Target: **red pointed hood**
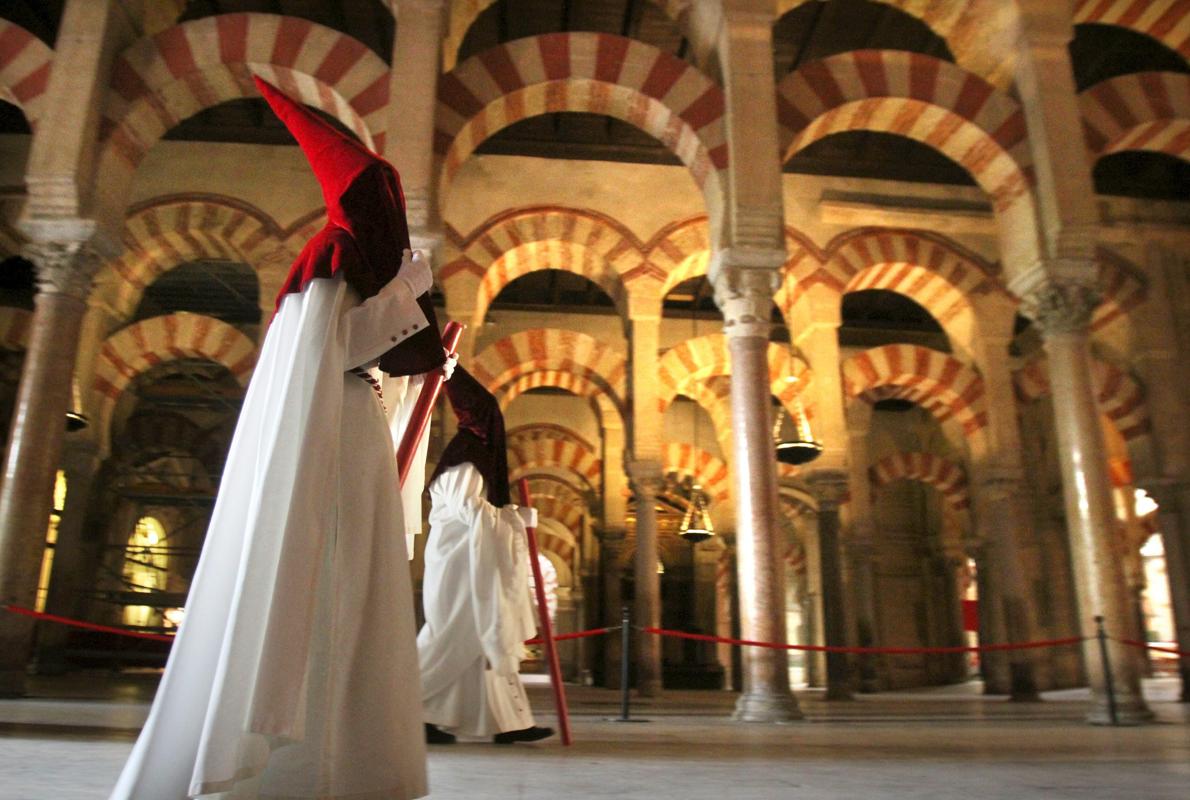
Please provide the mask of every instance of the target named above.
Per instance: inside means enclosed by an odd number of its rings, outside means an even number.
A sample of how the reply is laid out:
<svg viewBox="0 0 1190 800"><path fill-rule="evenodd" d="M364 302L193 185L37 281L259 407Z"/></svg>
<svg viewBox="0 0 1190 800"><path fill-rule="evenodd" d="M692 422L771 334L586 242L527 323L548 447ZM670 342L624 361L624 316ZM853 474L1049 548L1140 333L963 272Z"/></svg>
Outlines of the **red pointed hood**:
<svg viewBox="0 0 1190 800"><path fill-rule="evenodd" d="M363 300L374 295L397 274L403 251L411 247L403 194L397 171L388 162L338 130L258 76L254 80L262 96L298 142L318 181L326 204L327 225L308 243L295 262L277 298L277 307L288 293L302 292L310 280L342 274ZM427 293L418 300L430 326L381 358L380 367L390 374L417 374L441 365L445 361L433 309Z"/></svg>

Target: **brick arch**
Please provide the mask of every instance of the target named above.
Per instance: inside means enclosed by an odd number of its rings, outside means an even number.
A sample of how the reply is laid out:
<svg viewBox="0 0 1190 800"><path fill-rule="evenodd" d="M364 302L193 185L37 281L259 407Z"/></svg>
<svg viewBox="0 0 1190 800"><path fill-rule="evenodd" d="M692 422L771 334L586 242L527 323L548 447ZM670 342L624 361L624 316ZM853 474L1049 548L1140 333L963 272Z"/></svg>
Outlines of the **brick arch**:
<svg viewBox="0 0 1190 800"><path fill-rule="evenodd" d="M711 334L688 340L668 350L660 359L658 369L660 407L663 413L677 393L684 393L688 384L715 376L730 375L730 357L725 335ZM791 407L796 396L810 385L812 376L805 362L798 358L787 348L770 342L768 349L768 359L770 375L770 390L786 407ZM794 382L786 381L787 376L799 378Z"/></svg>
<svg viewBox="0 0 1190 800"><path fill-rule="evenodd" d="M1144 72L1125 75L1107 80L1086 89L1079 96L1085 136L1093 160L1119 152L1134 150L1164 153L1185 160L1190 160L1190 75L1171 72Z"/></svg>
<svg viewBox="0 0 1190 800"><path fill-rule="evenodd" d="M615 398L608 394L605 386L584 376L569 371L545 369L524 374L505 386L498 395L502 409L507 409L516 398L532 389L546 387L560 389L576 396L589 399L594 405L597 414L602 422L623 421L624 410Z"/></svg>
<svg viewBox="0 0 1190 800"><path fill-rule="evenodd" d="M666 472L673 472L682 477L688 476L696 480L714 503L725 503L729 501L731 494L729 471L725 463L708 452L691 444L670 442L665 447L663 464Z"/></svg>
<svg viewBox="0 0 1190 800"><path fill-rule="evenodd" d="M542 438L556 438L571 441L595 453L596 448L589 440L572 428L556 423L534 422L516 426L505 433L508 439L515 437Z"/></svg>
<svg viewBox="0 0 1190 800"><path fill-rule="evenodd" d="M731 453L731 424L730 385L729 378L720 376L701 381L687 382L677 394L687 397L696 403L711 419L713 433L723 453ZM671 399L663 406L662 415L673 404Z"/></svg>
<svg viewBox="0 0 1190 800"><path fill-rule="evenodd" d="M125 252L118 258L104 265L96 279L96 292L102 294L119 316L127 317L134 312L148 286L165 272L187 262L204 259L231 260L247 264L262 277L265 272L280 282L296 253L285 241L285 234L270 217L253 206L226 198L213 196L190 199L170 198L145 204L132 209L125 223L124 240Z"/></svg>
<svg viewBox="0 0 1190 800"><path fill-rule="evenodd" d="M112 416L120 396L136 377L157 365L182 358L204 358L226 367L241 385L247 385L256 357L256 343L235 328L214 318L196 314L173 314L144 320L119 330L105 341L97 358L92 388L93 407L97 409L101 446L106 454L110 446Z"/></svg>
<svg viewBox="0 0 1190 800"><path fill-rule="evenodd" d="M872 465L869 470L870 479L877 489L898 480L915 480L931 486L940 492L949 508L958 513L970 508L970 499L965 472L959 464L937 455L923 452L901 452L887 457Z"/></svg>
<svg viewBox="0 0 1190 800"><path fill-rule="evenodd" d="M915 345L893 344L865 350L846 360L841 367L846 397L874 403L882 399L897 398L912 401L930 412L940 424L955 422L968 441L982 445L981 433L987 422L985 387L981 376L975 368L941 352Z"/></svg>
<svg viewBox="0 0 1190 800"><path fill-rule="evenodd" d="M475 357L472 370L478 380L498 396L521 378L542 371L568 372L598 387L619 409L625 396L626 363L623 355L589 335L574 331L550 328L538 328L515 333L488 346Z"/></svg>
<svg viewBox="0 0 1190 800"><path fill-rule="evenodd" d="M533 505L538 511L539 515L556 521L562 525L567 531L581 530L585 513L585 506L576 507L564 497L547 494L535 495L533 497ZM565 552L554 550L558 555L562 556L567 564L571 563L576 549L575 542L566 543L568 546ZM554 537L560 540L562 537Z"/></svg>
<svg viewBox="0 0 1190 800"><path fill-rule="evenodd" d="M11 103L20 108L31 128L35 129L43 111L48 83L53 64L54 52L51 48L27 30L5 19L0 19L0 99Z"/></svg>
<svg viewBox="0 0 1190 800"><path fill-rule="evenodd" d="M648 262L656 267L664 276L660 294L662 298L680 283L695 277L707 274L712 246L708 219L701 215L668 226L646 246Z"/></svg>
<svg viewBox="0 0 1190 800"><path fill-rule="evenodd" d="M1074 24L1092 23L1118 26L1146 35L1160 42L1186 59L1190 58L1190 6L1182 0L1076 0L1074 8Z"/></svg>
<svg viewBox="0 0 1190 800"><path fill-rule="evenodd" d="M12 351L23 351L27 349L33 313L29 310L7 306L0 306L0 349Z"/></svg>
<svg viewBox="0 0 1190 800"><path fill-rule="evenodd" d="M543 468L556 468L574 475L580 483L592 491L601 486L603 463L596 452L572 440L535 435L519 435L508 439L509 463L511 473L518 478L533 470Z"/></svg>
<svg viewBox="0 0 1190 800"><path fill-rule="evenodd" d="M646 44L610 34L573 32L545 34L499 45L465 61L439 79L434 151L444 159L439 194L444 199L458 169L485 139L508 125L540 114L568 111L604 114L621 119L656 137L684 162L705 197L712 216L722 207L722 172L727 164L727 150L724 124L725 100L722 88L686 62Z"/></svg>
<svg viewBox="0 0 1190 800"><path fill-rule="evenodd" d="M1110 421L1126 442L1151 433L1151 425L1142 387L1127 373L1114 365L1093 357L1091 363L1092 379L1100 412ZM1041 356L1013 373L1014 388L1018 401L1029 403L1051 394L1047 357Z"/></svg>
<svg viewBox="0 0 1190 800"><path fill-rule="evenodd" d="M1095 310L1091 325L1092 330L1098 330L1121 318L1126 318L1129 313L1147 300L1147 281L1141 272L1130 262L1111 249L1101 246L1098 251L1099 267L1099 287L1103 294L1103 300Z"/></svg>
<svg viewBox="0 0 1190 800"><path fill-rule="evenodd" d="M588 503L584 488L557 475L544 473L526 473L520 476L528 481L532 495L545 494L566 498L570 502L585 509Z"/></svg>
<svg viewBox="0 0 1190 800"><path fill-rule="evenodd" d="M202 18L181 24L136 42L116 58L100 127L102 148L99 159L101 184L112 187L112 202L121 206L137 166L154 143L179 122L204 109L232 99L259 96L251 78L255 73L279 86L284 92L335 117L360 137L367 147L383 152L385 112L388 96L389 67L364 44L346 35L304 19L256 13L235 13Z"/></svg>
<svg viewBox="0 0 1190 800"><path fill-rule="evenodd" d="M579 243L556 240L528 242L507 251L492 263L480 283L476 304L476 327L481 325L488 309L501 290L518 278L533 272L552 269L573 273L590 280L610 297L620 314L626 313L624 286L606 260L595 251Z"/></svg>
<svg viewBox="0 0 1190 800"><path fill-rule="evenodd" d="M998 214L1005 216L1012 231L1029 235L1013 249L1029 248L1021 257L1036 255L1034 203L1031 191L1032 174L1024 113L1016 100L956 65L917 53L867 50L845 53L807 64L780 81L777 100L783 162L811 143L835 133L863 130L890 133L913 139L935 149L963 167L989 195Z"/></svg>

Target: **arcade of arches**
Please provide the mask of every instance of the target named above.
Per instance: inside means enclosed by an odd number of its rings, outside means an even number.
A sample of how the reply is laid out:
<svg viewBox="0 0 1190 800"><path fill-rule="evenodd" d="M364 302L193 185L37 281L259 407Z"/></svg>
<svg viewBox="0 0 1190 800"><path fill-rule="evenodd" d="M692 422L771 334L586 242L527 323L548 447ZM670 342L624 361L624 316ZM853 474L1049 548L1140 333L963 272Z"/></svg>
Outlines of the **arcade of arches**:
<svg viewBox="0 0 1190 800"><path fill-rule="evenodd" d="M294 255L323 221L320 193L301 154L256 97L250 75L266 77L393 162L402 172L415 244L433 253L440 315L468 324L460 360L501 399L507 417L510 471L531 484L561 632L614 624L627 603L640 624L768 641L910 647L1090 636L1100 615L1113 637L1190 647L1190 432L1184 376L1190 345L1190 13L1185 4L1034 0L922 3L899 0L581 0L338 0L321 4L235 0L65 0L6 3L0 35L0 409L8 434L0 498L0 602L108 624L167 631L179 621L241 399L281 281ZM797 719L799 686L826 686L827 697L983 679L985 692L1025 698L1048 689L1091 684L1094 722L1106 718L1105 678L1094 645L964 656L804 656L643 637L634 659L636 689L737 688L742 720ZM0 693L20 693L26 670L67 671L89 656L87 638L6 614L0 617ZM1189 677L1190 660L1153 657L1111 642L1118 710L1129 721L1146 718L1139 680L1157 670ZM561 653L568 679L617 685L618 641L568 640ZM776 461L775 442L802 436L822 444L820 457L799 467ZM693 545L679 534L697 493L717 535ZM432 425L431 460L454 424L441 413Z"/></svg>

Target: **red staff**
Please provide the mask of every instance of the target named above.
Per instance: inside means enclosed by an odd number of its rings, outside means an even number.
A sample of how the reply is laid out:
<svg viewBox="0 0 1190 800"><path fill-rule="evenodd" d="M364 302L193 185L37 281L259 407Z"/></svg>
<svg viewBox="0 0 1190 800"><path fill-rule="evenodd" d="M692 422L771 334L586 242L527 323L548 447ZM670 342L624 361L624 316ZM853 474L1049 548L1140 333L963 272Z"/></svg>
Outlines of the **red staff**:
<svg viewBox="0 0 1190 800"><path fill-rule="evenodd" d="M538 550L535 527L526 529L530 555L530 563L533 573L543 640L555 702L562 742L564 746L569 746L572 742L568 711L552 625L545 593L544 581L538 558ZM518 485L521 501L524 506L531 507L532 503L528 481L522 477Z"/></svg>
<svg viewBox="0 0 1190 800"><path fill-rule="evenodd" d="M403 487L412 464L414 454L429 423L433 408L440 394L444 378L443 370L437 370L425 378L422 388L411 415L411 419L397 450L397 459L399 475L399 485ZM461 323L450 321L445 326L442 336L443 346L449 356L455 355L464 327Z"/></svg>

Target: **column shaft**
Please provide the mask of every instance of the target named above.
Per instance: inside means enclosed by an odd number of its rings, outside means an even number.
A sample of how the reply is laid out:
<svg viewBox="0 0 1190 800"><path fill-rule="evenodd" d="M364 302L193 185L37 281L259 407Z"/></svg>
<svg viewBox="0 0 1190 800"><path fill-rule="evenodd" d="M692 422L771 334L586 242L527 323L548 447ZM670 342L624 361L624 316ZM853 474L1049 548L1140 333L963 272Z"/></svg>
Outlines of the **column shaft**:
<svg viewBox="0 0 1190 800"><path fill-rule="evenodd" d="M828 646L846 646L846 614L843 588L840 534L839 504L846 495L847 483L845 473L817 471L809 477L818 501L818 529L822 577L823 613L825 641ZM852 700L851 671L847 653L827 652L826 659L827 700Z"/></svg>
<svg viewBox="0 0 1190 800"><path fill-rule="evenodd" d="M656 497L660 482L660 470L658 466L634 462L630 467L633 488L636 496L636 550L634 560L634 604L633 623L640 628L660 626L660 577L657 570L658 556ZM641 631L638 637L634 661L636 667L635 680L637 691L643 696L656 696L662 688L661 637ZM656 476L644 477L641 470L655 466Z"/></svg>

